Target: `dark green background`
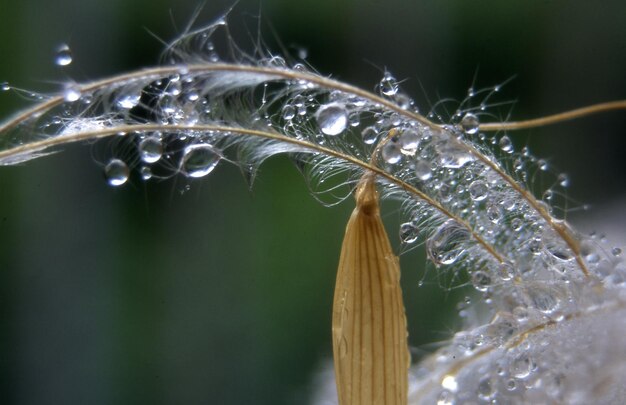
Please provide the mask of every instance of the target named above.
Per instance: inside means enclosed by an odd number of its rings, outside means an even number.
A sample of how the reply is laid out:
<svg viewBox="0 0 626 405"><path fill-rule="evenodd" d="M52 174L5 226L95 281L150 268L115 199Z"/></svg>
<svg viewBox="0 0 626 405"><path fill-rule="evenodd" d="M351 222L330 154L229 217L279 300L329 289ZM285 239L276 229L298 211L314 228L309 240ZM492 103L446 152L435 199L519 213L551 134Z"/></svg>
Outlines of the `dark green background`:
<svg viewBox="0 0 626 405"><path fill-rule="evenodd" d="M193 182L183 178L145 184L137 180L116 190L107 185L87 146L70 146L61 153L20 166L0 169L0 403L37 404L133 403L304 404L310 397L315 375L331 359L330 318L335 269L350 202L328 210L311 198L302 178L285 159L268 162L251 192L235 168L222 165L208 178ZM261 2L241 0L232 13L231 29L239 36L256 29L252 16L261 14L265 39L274 44L272 29L288 49L307 48L310 63L322 73L372 90L383 68L389 69L423 108L443 97L463 99L477 71L477 88L494 85L516 75L497 101L518 100L512 112L515 119L538 116L588 104L626 97L626 3L622 1L393 1L268 0ZM55 90L69 77L80 82L154 64L162 47L144 28L169 41L189 21L197 1L0 1L0 80L31 90ZM613 113L516 135L517 148L529 143L535 152L572 176L571 198L600 207L625 193L626 113ZM417 288L426 266L421 250L401 257L411 343L418 352L450 335L458 323L453 313L459 295L439 287L432 267L425 287ZM62 70L53 64L54 48L66 41L75 53L72 68ZM208 1L197 20L206 24L230 6L231 2ZM0 93L0 113L4 118L26 103L13 93ZM395 244L399 217L394 206L388 206L386 218Z"/></svg>

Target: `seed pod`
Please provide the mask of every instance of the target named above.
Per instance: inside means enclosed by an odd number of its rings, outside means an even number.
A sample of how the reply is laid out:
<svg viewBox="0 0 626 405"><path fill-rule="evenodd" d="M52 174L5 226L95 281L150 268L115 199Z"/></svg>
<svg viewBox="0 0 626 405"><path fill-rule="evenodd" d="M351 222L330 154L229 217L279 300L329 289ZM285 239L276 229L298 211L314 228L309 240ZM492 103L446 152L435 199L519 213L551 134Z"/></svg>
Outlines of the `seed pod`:
<svg viewBox="0 0 626 405"><path fill-rule="evenodd" d="M400 284L400 271L398 259L393 252L380 216L377 194L373 178L368 176L363 179L357 188L356 197L357 205L350 218L346 230L339 264L334 297L332 328L335 373L340 405L403 405L407 404L409 355L407 343L406 320Z"/></svg>

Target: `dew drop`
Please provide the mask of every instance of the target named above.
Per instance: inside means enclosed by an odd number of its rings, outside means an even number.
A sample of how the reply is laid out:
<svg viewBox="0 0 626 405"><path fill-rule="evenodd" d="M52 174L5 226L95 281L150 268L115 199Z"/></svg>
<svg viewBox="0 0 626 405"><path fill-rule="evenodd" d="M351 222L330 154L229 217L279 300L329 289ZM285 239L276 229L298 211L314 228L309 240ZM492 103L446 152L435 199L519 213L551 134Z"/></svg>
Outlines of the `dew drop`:
<svg viewBox="0 0 626 405"><path fill-rule="evenodd" d="M498 264L497 273L498 276L501 280L506 281L511 280L514 276L515 272L514 268L511 264L507 263L503 263L499 265Z"/></svg>
<svg viewBox="0 0 626 405"><path fill-rule="evenodd" d="M488 273L481 270L479 270L472 273L472 283L475 288L479 291L486 291L492 284L492 280Z"/></svg>
<svg viewBox="0 0 626 405"><path fill-rule="evenodd" d="M422 181L426 181L432 177L432 172L430 164L427 161L423 160L419 160L415 165L415 173L418 179Z"/></svg>
<svg viewBox="0 0 626 405"><path fill-rule="evenodd" d="M64 90L64 97L65 101L70 102L74 102L80 99L81 95L80 87L76 84L72 83L67 85Z"/></svg>
<svg viewBox="0 0 626 405"><path fill-rule="evenodd" d="M456 401L455 394L447 390L443 390L439 395L437 399L436 405L455 405Z"/></svg>
<svg viewBox="0 0 626 405"><path fill-rule="evenodd" d="M532 287L528 289L527 293L530 300L535 308L541 312L547 314L551 314L555 312L560 305L560 299L557 294L557 292L547 287L537 285Z"/></svg>
<svg viewBox="0 0 626 405"><path fill-rule="evenodd" d="M515 219L511 220L511 228L515 231L519 231L522 229L523 225L523 221L519 218L513 218Z"/></svg>
<svg viewBox="0 0 626 405"><path fill-rule="evenodd" d="M364 143L370 145L375 143L378 136L378 132L376 128L373 126L367 126L361 133L362 139Z"/></svg>
<svg viewBox="0 0 626 405"><path fill-rule="evenodd" d="M401 149L401 153L408 156L414 156L417 151L419 140L419 136L415 130L408 130L403 132L400 136L399 141Z"/></svg>
<svg viewBox="0 0 626 405"><path fill-rule="evenodd" d="M513 151L513 145L511 140L507 135L503 135L499 142L499 145L502 150L507 153L512 153Z"/></svg>
<svg viewBox="0 0 626 405"><path fill-rule="evenodd" d="M71 64L72 62L72 54L70 49L68 45L66 44L62 44L57 50L55 57L55 64L59 66L66 66Z"/></svg>
<svg viewBox="0 0 626 405"><path fill-rule="evenodd" d="M337 103L330 103L321 106L316 113L316 120L321 130L324 134L333 136L342 133L348 125L348 114L344 105Z"/></svg>
<svg viewBox="0 0 626 405"><path fill-rule="evenodd" d="M613 256L617 257L621 256L622 252L622 249L618 247L614 247L611 251L611 252L613 255Z"/></svg>
<svg viewBox="0 0 626 405"><path fill-rule="evenodd" d="M506 383L506 389L510 391L514 391L516 389L517 385L516 381L513 379L509 379Z"/></svg>
<svg viewBox="0 0 626 405"><path fill-rule="evenodd" d="M398 163L401 159L402 155L400 147L396 141L391 140L384 144L382 148L381 154L384 161L389 164L394 164Z"/></svg>
<svg viewBox="0 0 626 405"><path fill-rule="evenodd" d="M126 94L119 98L116 103L118 107L119 107L125 110L129 110L139 104L139 100L141 97L139 93L136 93L132 94Z"/></svg>
<svg viewBox="0 0 626 405"><path fill-rule="evenodd" d="M119 186L124 184L128 180L130 172L128 167L124 161L117 159L113 159L105 166L104 173L106 178L109 185L114 186Z"/></svg>
<svg viewBox="0 0 626 405"><path fill-rule="evenodd" d="M283 107L282 115L284 120L290 121L294 118L296 114L296 110L294 106L290 104L288 104Z"/></svg>
<svg viewBox="0 0 626 405"><path fill-rule="evenodd" d="M512 363L510 371L511 375L519 379L523 379L528 377L531 373L534 368L534 363L531 357L526 353L522 353L515 358Z"/></svg>
<svg viewBox="0 0 626 405"><path fill-rule="evenodd" d="M558 175L557 181L558 181L560 186L565 188L569 186L570 182L568 174L562 173Z"/></svg>
<svg viewBox="0 0 626 405"><path fill-rule="evenodd" d="M482 201L487 198L488 192L488 187L487 183L481 180L476 180L470 184L468 189L471 198L475 201Z"/></svg>
<svg viewBox="0 0 626 405"><path fill-rule="evenodd" d="M463 130L466 134L472 135L477 133L479 129L479 120L477 116L471 113L465 114L460 123Z"/></svg>
<svg viewBox="0 0 626 405"><path fill-rule="evenodd" d="M432 236L426 241L426 248L429 258L437 265L445 264L443 265L453 264L464 252L464 244L468 241L470 236L468 230L460 224L454 220L450 219L439 226Z"/></svg>
<svg viewBox="0 0 626 405"><path fill-rule="evenodd" d="M157 137L151 136L144 139L140 142L138 147L140 155L142 161L149 164L157 162L161 157L163 153L163 146L161 140Z"/></svg>
<svg viewBox="0 0 626 405"><path fill-rule="evenodd" d="M147 166L143 166L140 170L140 173L143 180L148 180L152 178L153 174L151 169Z"/></svg>
<svg viewBox="0 0 626 405"><path fill-rule="evenodd" d="M491 377L485 377L480 380L477 389L477 393L480 398L484 400L489 400L496 394L495 386L494 382Z"/></svg>
<svg viewBox="0 0 626 405"><path fill-rule="evenodd" d="M221 155L217 153L211 145L205 144L188 145L184 151L180 166L181 171L187 176L197 178L202 177L210 173L216 166L221 158Z"/></svg>
<svg viewBox="0 0 626 405"><path fill-rule="evenodd" d="M392 96L396 94L398 90L398 85L396 80L393 76L386 72L379 85L380 91L383 95L388 96Z"/></svg>
<svg viewBox="0 0 626 405"><path fill-rule="evenodd" d="M492 203L487 206L487 211L486 211L488 219L493 223L497 223L499 222L502 215L501 211L498 205L493 203Z"/></svg>
<svg viewBox="0 0 626 405"><path fill-rule="evenodd" d="M403 243L409 244L414 242L418 239L419 231L417 226L411 222L407 222L400 225L400 238Z"/></svg>
<svg viewBox="0 0 626 405"><path fill-rule="evenodd" d="M11 89L11 88L8 82L2 82L0 85L0 89L3 91L7 91Z"/></svg>

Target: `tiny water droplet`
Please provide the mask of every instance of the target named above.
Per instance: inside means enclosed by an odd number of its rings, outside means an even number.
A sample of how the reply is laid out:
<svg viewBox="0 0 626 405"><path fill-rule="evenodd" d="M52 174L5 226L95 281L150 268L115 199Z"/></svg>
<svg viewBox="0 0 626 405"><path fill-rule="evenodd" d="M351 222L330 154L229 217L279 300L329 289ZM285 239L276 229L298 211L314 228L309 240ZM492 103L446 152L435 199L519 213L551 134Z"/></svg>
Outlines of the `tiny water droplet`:
<svg viewBox="0 0 626 405"><path fill-rule="evenodd" d="M119 107L125 110L129 110L139 104L139 100L141 97L139 93L135 93L131 94L126 94L119 98L116 103L118 107Z"/></svg>
<svg viewBox="0 0 626 405"><path fill-rule="evenodd" d="M472 283L475 288L479 291L486 291L492 284L492 280L488 273L483 271L479 270L472 273Z"/></svg>
<svg viewBox="0 0 626 405"><path fill-rule="evenodd" d="M469 231L455 220L450 219L439 226L432 236L426 241L426 248L429 258L437 265L445 264L443 265L453 264L465 252L464 247L465 243L469 240L470 236Z"/></svg>
<svg viewBox="0 0 626 405"><path fill-rule="evenodd" d="M77 84L73 83L66 85L66 86L64 90L64 97L65 101L72 102L74 102L80 99L81 95L80 87Z"/></svg>
<svg viewBox="0 0 626 405"><path fill-rule="evenodd" d="M419 141L419 137L418 133L414 130L405 130L400 136L399 140L401 148L401 153L402 153L408 156L414 156L417 151Z"/></svg>
<svg viewBox="0 0 626 405"><path fill-rule="evenodd" d="M124 184L128 180L130 172L128 167L124 161L117 159L111 159L107 165L105 166L104 173L108 183L112 186L119 186Z"/></svg>
<svg viewBox="0 0 626 405"><path fill-rule="evenodd" d="M534 368L534 363L531 357L526 353L522 353L515 358L512 363L510 371L511 375L519 379L523 379L528 377L531 373Z"/></svg>
<svg viewBox="0 0 626 405"><path fill-rule="evenodd" d="M436 405L455 405L456 403L456 398L454 393L450 392L451 391L443 390L439 395L437 399Z"/></svg>
<svg viewBox="0 0 626 405"><path fill-rule="evenodd" d="M391 140L384 144L382 148L381 154L384 161L389 164L396 164L401 160L402 156L401 150L399 145L397 141Z"/></svg>
<svg viewBox="0 0 626 405"><path fill-rule="evenodd" d="M378 136L378 132L376 128L373 126L369 126L364 129L361 133L362 138L364 143L370 145L375 143Z"/></svg>
<svg viewBox="0 0 626 405"><path fill-rule="evenodd" d="M415 173L419 180L424 181L429 180L432 176L432 172L430 164L425 160L420 160L416 162L415 167Z"/></svg>
<svg viewBox="0 0 626 405"><path fill-rule="evenodd" d="M70 49L68 45L66 44L62 44L57 50L55 57L55 64L59 66L66 66L71 64L72 62L72 54Z"/></svg>
<svg viewBox="0 0 626 405"><path fill-rule="evenodd" d="M188 93L187 94L187 99L192 102L197 100L199 99L199 95L197 91L193 90Z"/></svg>
<svg viewBox="0 0 626 405"><path fill-rule="evenodd" d="M557 181L558 181L560 186L565 188L569 186L570 182L568 174L562 173L558 175Z"/></svg>
<svg viewBox="0 0 626 405"><path fill-rule="evenodd" d="M503 135L499 142L499 145L502 150L507 153L512 153L513 151L513 145L511 140L507 135Z"/></svg>
<svg viewBox="0 0 626 405"><path fill-rule="evenodd" d="M286 104L283 108L282 115L283 115L283 119L288 121L292 120L295 116L296 114L296 110L294 106L290 104Z"/></svg>
<svg viewBox="0 0 626 405"><path fill-rule="evenodd" d="M497 275L501 280L506 281L511 280L514 276L515 272L514 268L511 264L507 263L503 263L498 266L497 271Z"/></svg>
<svg viewBox="0 0 626 405"><path fill-rule="evenodd" d="M140 168L140 173L143 180L149 180L153 175L152 171L149 166L144 166Z"/></svg>
<svg viewBox="0 0 626 405"><path fill-rule="evenodd" d="M613 256L617 257L621 256L622 252L622 249L618 247L614 247L611 251L611 252L613 255Z"/></svg>
<svg viewBox="0 0 626 405"><path fill-rule="evenodd" d="M184 151L180 166L181 171L187 176L197 178L202 177L210 173L217 165L221 158L220 154L216 152L212 146L207 144L197 144L187 146Z"/></svg>
<svg viewBox="0 0 626 405"><path fill-rule="evenodd" d="M463 130L466 134L472 135L477 133L479 129L479 120L477 116L471 113L465 114L460 123Z"/></svg>
<svg viewBox="0 0 626 405"><path fill-rule="evenodd" d="M543 171L547 171L549 166L548 165L547 161L543 159L539 159L537 162L538 167Z"/></svg>
<svg viewBox="0 0 626 405"><path fill-rule="evenodd" d="M348 125L348 114L344 105L339 103L330 103L321 106L317 111L315 116L318 124L321 130L324 134L333 136L342 133Z"/></svg>
<svg viewBox="0 0 626 405"><path fill-rule="evenodd" d="M138 147L140 155L142 161L149 164L157 162L161 157L163 153L163 146L161 140L157 137L151 136L144 139L140 142Z"/></svg>
<svg viewBox="0 0 626 405"><path fill-rule="evenodd" d="M489 189L487 183L481 180L476 180L470 184L468 189L471 198L475 201L481 201L487 198Z"/></svg>
<svg viewBox="0 0 626 405"><path fill-rule="evenodd" d="M407 222L400 225L400 238L402 242L407 244L415 242L418 238L419 230L417 226L411 222Z"/></svg>
<svg viewBox="0 0 626 405"><path fill-rule="evenodd" d="M489 220L493 223L498 223L502 215L501 211L497 204L492 203L487 206L487 216Z"/></svg>
<svg viewBox="0 0 626 405"><path fill-rule="evenodd" d="M380 91L383 95L388 96L392 96L396 94L398 90L398 85L395 78L391 75L389 73L385 73L379 85Z"/></svg>
<svg viewBox="0 0 626 405"><path fill-rule="evenodd" d="M479 382L477 390L478 397L484 400L490 400L496 394L495 383L491 377L483 377Z"/></svg>
<svg viewBox="0 0 626 405"><path fill-rule="evenodd" d="M11 89L11 88L8 82L2 82L0 85L0 89L3 91L7 91Z"/></svg>

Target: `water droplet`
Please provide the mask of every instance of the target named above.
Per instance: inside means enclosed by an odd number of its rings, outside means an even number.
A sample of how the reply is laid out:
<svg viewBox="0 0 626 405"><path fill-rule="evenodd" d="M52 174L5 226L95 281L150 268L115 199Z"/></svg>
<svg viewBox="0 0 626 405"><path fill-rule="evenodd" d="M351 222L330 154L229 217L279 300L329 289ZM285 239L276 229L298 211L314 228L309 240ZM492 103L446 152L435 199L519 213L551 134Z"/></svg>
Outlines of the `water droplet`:
<svg viewBox="0 0 626 405"><path fill-rule="evenodd" d="M502 215L501 211L498 205L494 203L492 203L487 206L487 216L489 220L493 223L498 223Z"/></svg>
<svg viewBox="0 0 626 405"><path fill-rule="evenodd" d="M376 128L373 126L369 126L364 129L361 133L362 138L364 143L370 145L375 143L378 136L378 132Z"/></svg>
<svg viewBox="0 0 626 405"><path fill-rule="evenodd" d="M420 160L416 162L415 167L415 173L418 179L422 181L426 181L432 177L432 172L430 164L426 161L424 160Z"/></svg>
<svg viewBox="0 0 626 405"><path fill-rule="evenodd" d="M531 373L535 366L533 361L531 357L526 353L522 353L515 358L512 363L510 371L511 375L519 379L523 379L528 377Z"/></svg>
<svg viewBox="0 0 626 405"><path fill-rule="evenodd" d="M432 236L426 241L426 248L429 258L437 265L445 264L443 265L453 264L464 252L464 245L469 239L470 235L467 229L454 220L450 219L439 226Z"/></svg>
<svg viewBox="0 0 626 405"><path fill-rule="evenodd" d="M64 93L64 97L65 101L70 102L74 102L80 99L81 95L80 87L77 84L73 83L65 86Z"/></svg>
<svg viewBox="0 0 626 405"><path fill-rule="evenodd" d="M138 147L140 155L142 161L149 164L157 162L161 157L163 153L163 146L161 140L157 137L151 136L144 139L140 142Z"/></svg>
<svg viewBox="0 0 626 405"><path fill-rule="evenodd" d="M353 127L359 126L360 124L360 116L359 112L354 112L349 115L349 125Z"/></svg>
<svg viewBox="0 0 626 405"><path fill-rule="evenodd" d="M456 403L456 399L455 394L449 391L445 390L444 390L438 396L436 405L455 405Z"/></svg>
<svg viewBox="0 0 626 405"><path fill-rule="evenodd" d="M502 150L507 153L512 153L513 151L513 145L511 140L507 135L503 135L499 142L499 145Z"/></svg>
<svg viewBox="0 0 626 405"><path fill-rule="evenodd" d="M611 252L613 255L613 256L617 257L621 256L622 252L622 249L618 247L614 247L611 251Z"/></svg>
<svg viewBox="0 0 626 405"><path fill-rule="evenodd" d="M479 270L472 273L472 283L475 288L479 291L486 291L492 284L492 280L488 273L483 271Z"/></svg>
<svg viewBox="0 0 626 405"><path fill-rule="evenodd" d="M476 180L470 184L468 190L472 199L475 201L482 201L487 197L489 189L487 183L481 180Z"/></svg>
<svg viewBox="0 0 626 405"><path fill-rule="evenodd" d="M401 153L402 153L408 156L414 156L417 151L419 141L419 137L418 133L414 130L405 130L400 136L399 141L401 148Z"/></svg>
<svg viewBox="0 0 626 405"><path fill-rule="evenodd" d="M522 229L523 225L523 221L519 218L515 218L511 220L511 228L515 231L519 231Z"/></svg>
<svg viewBox="0 0 626 405"><path fill-rule="evenodd" d="M517 385L516 381L513 379L509 379L506 383L506 389L510 391L512 391L516 389Z"/></svg>
<svg viewBox="0 0 626 405"><path fill-rule="evenodd" d="M490 400L494 396L496 392L495 387L495 383L491 377L483 377L479 382L477 390L477 393L480 398L484 400Z"/></svg>
<svg viewBox="0 0 626 405"><path fill-rule="evenodd" d="M288 121L292 120L295 116L296 114L296 110L294 106L290 104L286 104L283 108L283 119Z"/></svg>
<svg viewBox="0 0 626 405"><path fill-rule="evenodd" d="M411 243L415 242L418 238L419 230L417 226L411 222L407 222L400 225L400 238L403 243Z"/></svg>
<svg viewBox="0 0 626 405"><path fill-rule="evenodd" d="M460 123L463 130L466 134L472 135L477 133L479 129L479 120L477 116L471 113L465 114Z"/></svg>
<svg viewBox="0 0 626 405"><path fill-rule="evenodd" d="M0 85L0 89L3 91L7 91L11 89L11 88L8 82L2 82Z"/></svg>
<svg viewBox="0 0 626 405"><path fill-rule="evenodd" d="M113 159L105 166L104 173L108 183L112 186L119 186L124 184L128 180L130 172L128 167L124 161L117 159Z"/></svg>
<svg viewBox="0 0 626 405"><path fill-rule="evenodd" d="M507 263L501 263L497 268L497 274L501 280L506 281L511 280L514 276L515 272L514 268L511 264Z"/></svg>
<svg viewBox="0 0 626 405"><path fill-rule="evenodd" d="M139 93L135 93L131 94L126 94L119 98L116 103L118 107L119 107L125 110L129 110L139 104L139 100L141 97Z"/></svg>
<svg viewBox="0 0 626 405"><path fill-rule="evenodd" d="M451 392L456 392L458 389L458 383L455 376L453 375L448 374L443 377L441 384L442 388L443 388Z"/></svg>
<svg viewBox="0 0 626 405"><path fill-rule="evenodd" d="M401 150L398 142L393 140L389 140L382 148L381 154L384 161L389 164L396 164L401 160L402 156Z"/></svg>
<svg viewBox="0 0 626 405"><path fill-rule="evenodd" d="M570 184L569 176L567 174L563 173L562 173L558 175L557 181L558 181L560 186L565 188L569 186Z"/></svg>
<svg viewBox="0 0 626 405"><path fill-rule="evenodd" d="M210 173L216 166L221 158L220 154L216 152L212 146L207 144L197 144L186 146L180 166L181 171L187 176L197 178L202 177Z"/></svg>
<svg viewBox="0 0 626 405"><path fill-rule="evenodd" d="M346 128L348 124L348 114L344 105L337 103L328 103L330 104L323 105L316 111L316 118L317 122L322 132L327 135L337 135L343 132Z"/></svg>
<svg viewBox="0 0 626 405"><path fill-rule="evenodd" d="M140 168L140 173L143 180L149 180L153 175L152 171L149 166L144 166Z"/></svg>
<svg viewBox="0 0 626 405"><path fill-rule="evenodd" d="M192 101L196 101L199 99L199 95L197 91L193 90L192 90L187 93L187 100Z"/></svg>
<svg viewBox="0 0 626 405"><path fill-rule="evenodd" d="M551 314L555 312L560 305L560 299L556 290L544 286L538 285L534 285L527 290L527 294L534 307L541 312L547 314Z"/></svg>
<svg viewBox="0 0 626 405"><path fill-rule="evenodd" d="M57 50L55 57L55 64L59 66L66 66L71 64L72 62L72 54L70 49L68 45L66 44L62 44Z"/></svg>
<svg viewBox="0 0 626 405"><path fill-rule="evenodd" d="M396 94L398 90L398 86L396 80L393 76L388 73L385 73L379 85L380 91L383 95L388 96L392 96Z"/></svg>
<svg viewBox="0 0 626 405"><path fill-rule="evenodd" d="M548 165L547 161L543 159L539 159L537 162L538 167L543 171L547 171L549 166Z"/></svg>

